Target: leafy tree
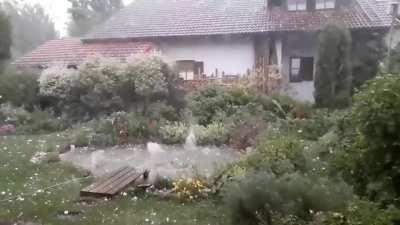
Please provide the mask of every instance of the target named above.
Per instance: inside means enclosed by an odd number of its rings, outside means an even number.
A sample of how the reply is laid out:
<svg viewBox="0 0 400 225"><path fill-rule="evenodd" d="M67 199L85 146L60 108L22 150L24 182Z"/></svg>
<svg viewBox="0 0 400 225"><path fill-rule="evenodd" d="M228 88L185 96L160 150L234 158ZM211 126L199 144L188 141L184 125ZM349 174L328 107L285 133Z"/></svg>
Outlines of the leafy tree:
<svg viewBox="0 0 400 225"><path fill-rule="evenodd" d="M384 58L387 48L385 41L385 33L380 32L360 31L352 31L353 45L353 55L352 59L353 67L353 78L354 76L353 85L354 87L359 88L366 81L371 79L375 77L378 72L380 63Z"/></svg>
<svg viewBox="0 0 400 225"><path fill-rule="evenodd" d="M1 10L0 12L0 72L2 68L4 61L10 58L10 47L12 43L11 34L11 25L8 18L7 17Z"/></svg>
<svg viewBox="0 0 400 225"><path fill-rule="evenodd" d="M16 1L6 1L3 5L3 7L7 13L10 18L10 21L12 25L12 37L13 43L11 49L12 57L15 58L27 53L27 52L31 51L41 44L49 40L57 38L58 34L56 30L53 22L40 5L31 5L23 3Z"/></svg>
<svg viewBox="0 0 400 225"><path fill-rule="evenodd" d="M326 26L321 32L319 36L318 49L318 59L316 72L315 89L315 96L316 104L320 107L343 107L349 105L351 94L352 75L351 58L351 44L352 42L349 30L341 25L332 23Z"/></svg>
<svg viewBox="0 0 400 225"><path fill-rule="evenodd" d="M68 29L70 36L80 36L84 35L94 26L100 24L110 17L114 13L122 8L123 4L122 0L67 0L71 3L71 7L68 11L71 16L72 20L69 25Z"/></svg>
<svg viewBox="0 0 400 225"><path fill-rule="evenodd" d="M150 103L151 98L158 95L168 94L168 86L167 79L163 73L163 67L164 63L160 58L153 56L136 56L127 60L128 62L126 74L133 78L135 93L140 96L144 97L143 113L145 114Z"/></svg>

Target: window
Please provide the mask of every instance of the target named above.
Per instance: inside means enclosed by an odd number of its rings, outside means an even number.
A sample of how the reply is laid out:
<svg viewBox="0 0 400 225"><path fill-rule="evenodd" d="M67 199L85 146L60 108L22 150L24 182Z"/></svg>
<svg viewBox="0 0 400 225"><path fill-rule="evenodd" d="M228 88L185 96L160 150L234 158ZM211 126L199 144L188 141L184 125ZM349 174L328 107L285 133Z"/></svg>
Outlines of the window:
<svg viewBox="0 0 400 225"><path fill-rule="evenodd" d="M303 11L307 9L307 0L289 0L287 1L288 5L288 10L291 11Z"/></svg>
<svg viewBox="0 0 400 225"><path fill-rule="evenodd" d="M300 74L300 72L301 58L293 58L291 59L290 74L290 79L292 82L301 81Z"/></svg>
<svg viewBox="0 0 400 225"><path fill-rule="evenodd" d="M314 68L314 61L312 57L292 57L290 60L290 82L294 82L311 81L313 80Z"/></svg>
<svg viewBox="0 0 400 225"><path fill-rule="evenodd" d="M185 80L191 80L198 79L204 72L204 63L193 60L178 60L180 61L176 61L177 69L180 76L182 78Z"/></svg>
<svg viewBox="0 0 400 225"><path fill-rule="evenodd" d="M316 0L316 9L331 9L335 8L335 6L336 0Z"/></svg>

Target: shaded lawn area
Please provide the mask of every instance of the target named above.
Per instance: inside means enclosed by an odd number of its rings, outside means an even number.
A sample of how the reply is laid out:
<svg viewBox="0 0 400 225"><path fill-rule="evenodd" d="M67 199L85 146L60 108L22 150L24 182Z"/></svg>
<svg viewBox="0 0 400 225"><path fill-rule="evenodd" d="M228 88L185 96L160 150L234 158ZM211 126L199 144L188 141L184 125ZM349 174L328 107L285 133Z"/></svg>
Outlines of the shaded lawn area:
<svg viewBox="0 0 400 225"><path fill-rule="evenodd" d="M209 225L227 224L226 212L222 205L209 201L204 201L197 203L184 203L172 200L162 200L155 197L144 195L135 197L131 195L121 196L109 201L101 200L93 205L82 205L75 202L79 197L79 190L91 181L86 179L78 180L47 190L45 188L74 179L79 179L83 177L82 172L65 163L51 163L33 164L30 160L37 151L57 151L58 145L62 146L64 134L53 134L39 136L12 136L0 137L0 220L21 221L31 221L43 224L83 224L87 225L104 224L110 225L115 224L139 224L174 224L189 225L193 224L204 225ZM60 219L56 215L66 211L83 211L82 215L75 220Z"/></svg>

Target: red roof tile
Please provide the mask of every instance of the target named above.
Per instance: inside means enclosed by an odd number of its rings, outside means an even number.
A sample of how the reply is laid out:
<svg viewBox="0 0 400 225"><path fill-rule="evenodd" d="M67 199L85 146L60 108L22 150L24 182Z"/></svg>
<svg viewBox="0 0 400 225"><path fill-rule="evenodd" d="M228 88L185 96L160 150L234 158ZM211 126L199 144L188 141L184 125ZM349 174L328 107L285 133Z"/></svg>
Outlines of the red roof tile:
<svg viewBox="0 0 400 225"><path fill-rule="evenodd" d="M56 63L62 63L68 65L77 65L90 55L99 54L108 57L123 59L131 55L143 53L149 53L155 50L155 46L149 42L134 42L86 43L82 43L80 39L72 38L65 39L53 40L45 43L32 52L20 58L12 64L19 66L44 66Z"/></svg>

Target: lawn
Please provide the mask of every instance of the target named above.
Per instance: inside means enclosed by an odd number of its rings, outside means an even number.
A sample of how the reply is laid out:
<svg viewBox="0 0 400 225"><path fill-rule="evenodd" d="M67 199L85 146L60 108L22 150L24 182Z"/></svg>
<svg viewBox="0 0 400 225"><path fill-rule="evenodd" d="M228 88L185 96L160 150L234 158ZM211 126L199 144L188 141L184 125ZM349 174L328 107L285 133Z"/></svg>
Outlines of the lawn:
<svg viewBox="0 0 400 225"><path fill-rule="evenodd" d="M75 203L79 198L79 190L90 182L89 178L84 180L82 172L64 163L47 163L35 164L29 161L37 151L55 152L63 145L65 134L53 134L39 136L10 136L0 137L0 220L15 221L32 221L43 225L50 224L83 224L88 225L93 224L105 224L109 225L116 224L177 224L188 225L192 224L207 225L227 224L227 213L223 206L210 200L194 203L184 203L173 200L165 200L145 194L135 196L131 194L123 195L111 200L100 200L92 205L86 205ZM57 215L67 212L83 212L80 216L72 220L58 217ZM63 184L52 188L47 188L59 184Z"/></svg>

